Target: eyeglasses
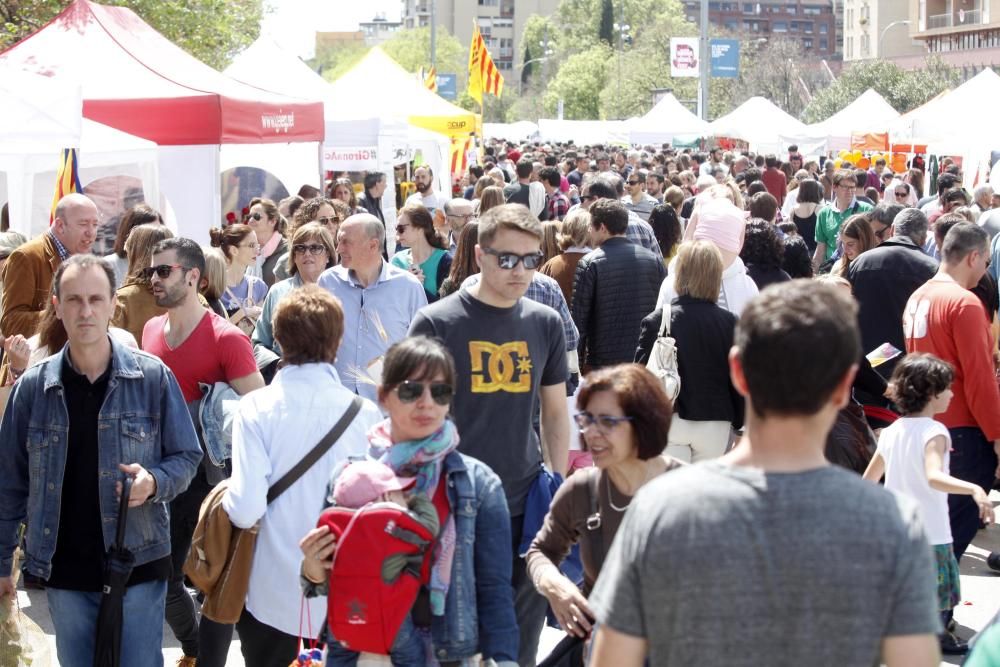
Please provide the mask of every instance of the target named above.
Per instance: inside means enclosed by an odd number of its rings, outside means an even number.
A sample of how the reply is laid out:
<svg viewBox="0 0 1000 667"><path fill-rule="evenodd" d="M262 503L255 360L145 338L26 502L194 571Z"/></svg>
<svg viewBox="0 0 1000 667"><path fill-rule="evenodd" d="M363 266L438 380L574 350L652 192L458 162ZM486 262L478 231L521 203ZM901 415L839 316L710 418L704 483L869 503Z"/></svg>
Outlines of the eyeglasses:
<svg viewBox="0 0 1000 667"><path fill-rule="evenodd" d="M163 264L142 269L141 275L146 282L150 281L155 273L160 279L166 279L171 275L174 269L179 268L186 271L191 268L178 264Z"/></svg>
<svg viewBox="0 0 1000 667"><path fill-rule="evenodd" d="M251 218L256 221L260 221L262 218L262 214L259 212L255 212L249 216Z"/></svg>
<svg viewBox="0 0 1000 667"><path fill-rule="evenodd" d="M327 248L321 244L296 244L292 247L294 254L304 254L308 252L310 254L316 256L320 255L327 251Z"/></svg>
<svg viewBox="0 0 1000 667"><path fill-rule="evenodd" d="M594 415L585 411L576 413L573 416L574 420L581 431L592 425L596 424L599 430L606 432L612 430L622 423L632 421L635 419L629 416L619 417L604 414Z"/></svg>
<svg viewBox="0 0 1000 667"><path fill-rule="evenodd" d="M512 270L516 267L518 263L523 263L525 270L534 270L543 262L544 256L541 252L532 253L525 255L518 255L514 253L497 251L491 248L482 248L484 253L497 257L498 265L501 269Z"/></svg>
<svg viewBox="0 0 1000 667"><path fill-rule="evenodd" d="M881 241L884 240L886 233L890 226L883 226L880 230L876 231L874 230L874 226L872 226L874 236Z"/></svg>
<svg viewBox="0 0 1000 667"><path fill-rule="evenodd" d="M400 234L404 233L410 226L409 224L398 224L396 227L396 231L399 235Z"/></svg>
<svg viewBox="0 0 1000 667"><path fill-rule="evenodd" d="M836 187L840 188L849 189L856 189L856 183L845 182L841 182L836 185Z"/></svg>
<svg viewBox="0 0 1000 667"><path fill-rule="evenodd" d="M325 225L336 223L339 223L340 221L339 217L335 216L325 216L316 218L315 222Z"/></svg>
<svg viewBox="0 0 1000 667"><path fill-rule="evenodd" d="M396 386L395 391L400 401L404 403L412 403L418 400L424 393L426 387L429 387L431 397L433 401L439 405L444 406L449 405L452 399L454 392L453 388L450 384L444 383L427 383L407 380Z"/></svg>

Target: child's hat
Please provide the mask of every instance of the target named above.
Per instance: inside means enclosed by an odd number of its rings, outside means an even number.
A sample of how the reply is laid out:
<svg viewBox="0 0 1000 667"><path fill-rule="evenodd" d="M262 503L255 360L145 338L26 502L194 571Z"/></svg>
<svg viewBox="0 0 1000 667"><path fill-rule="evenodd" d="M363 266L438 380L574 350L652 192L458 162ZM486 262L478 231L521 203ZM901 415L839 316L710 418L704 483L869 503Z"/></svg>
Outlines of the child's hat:
<svg viewBox="0 0 1000 667"><path fill-rule="evenodd" d="M359 508L378 499L382 494L393 491L405 491L416 483L416 478L398 477L390 467L378 461L370 460L352 462L343 469L335 484L333 493L335 505L351 508Z"/></svg>

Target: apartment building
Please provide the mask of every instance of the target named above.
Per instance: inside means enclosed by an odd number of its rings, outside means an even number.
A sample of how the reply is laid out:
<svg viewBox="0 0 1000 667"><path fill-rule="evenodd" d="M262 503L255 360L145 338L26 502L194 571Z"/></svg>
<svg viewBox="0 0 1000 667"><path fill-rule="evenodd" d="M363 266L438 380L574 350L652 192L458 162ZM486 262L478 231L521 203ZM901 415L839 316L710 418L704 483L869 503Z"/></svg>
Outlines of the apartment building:
<svg viewBox="0 0 1000 667"><path fill-rule="evenodd" d="M830 58L840 51L839 27L843 20L843 0L797 0L713 1L708 2L710 23L746 39L758 38L763 40L778 36L801 41L804 51L817 57ZM683 4L687 18L691 23L698 23L700 19L701 0L685 0ZM896 0L901 3L906 0Z"/></svg>
<svg viewBox="0 0 1000 667"><path fill-rule="evenodd" d="M379 45L391 38L395 31L401 28L403 24L402 21L396 21L388 20L384 14L378 14L370 21L359 23L359 29L363 35L366 46L374 46Z"/></svg>
<svg viewBox="0 0 1000 667"><path fill-rule="evenodd" d="M558 7L559 0L403 0L402 24L407 28L430 26L432 3L437 26L442 26L466 47L471 41L474 20L478 24L495 64L508 79L515 74L514 70L520 67L523 59L524 49L520 42L526 20L533 14L544 16L552 15Z"/></svg>
<svg viewBox="0 0 1000 667"><path fill-rule="evenodd" d="M925 45L925 52L939 56L947 63L955 67L976 69L991 66L1000 66L1000 0L909 0L908 5L911 22L909 26L911 36Z"/></svg>
<svg viewBox="0 0 1000 667"><path fill-rule="evenodd" d="M893 60L904 57L914 57L921 58L927 53L923 43L914 39L911 34L911 26L915 24L911 16L909 2L897 0L844 0L843 58L846 62L876 58Z"/></svg>

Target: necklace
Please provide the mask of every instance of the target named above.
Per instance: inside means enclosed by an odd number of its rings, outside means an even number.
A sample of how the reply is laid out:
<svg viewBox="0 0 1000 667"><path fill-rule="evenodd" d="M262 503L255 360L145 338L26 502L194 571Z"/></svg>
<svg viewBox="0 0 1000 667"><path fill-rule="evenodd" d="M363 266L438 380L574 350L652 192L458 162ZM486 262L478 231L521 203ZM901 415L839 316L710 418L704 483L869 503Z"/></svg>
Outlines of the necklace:
<svg viewBox="0 0 1000 667"><path fill-rule="evenodd" d="M610 507L617 512L621 513L627 510L632 498L631 496L629 500L624 506L620 507L615 505L612 498L612 485L610 481L610 474L606 474L605 477L608 500ZM642 482L638 488L640 488L651 478L651 470L647 465L646 474Z"/></svg>

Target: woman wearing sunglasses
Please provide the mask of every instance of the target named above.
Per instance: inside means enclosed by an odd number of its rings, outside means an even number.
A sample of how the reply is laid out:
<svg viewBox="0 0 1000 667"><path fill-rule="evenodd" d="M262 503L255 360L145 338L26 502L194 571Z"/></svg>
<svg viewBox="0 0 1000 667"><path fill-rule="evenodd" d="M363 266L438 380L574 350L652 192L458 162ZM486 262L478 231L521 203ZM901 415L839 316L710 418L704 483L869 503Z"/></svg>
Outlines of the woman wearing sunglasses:
<svg viewBox="0 0 1000 667"><path fill-rule="evenodd" d="M261 345L281 356L281 350L274 338L272 321L273 315L280 302L296 289L308 284L316 284L320 274L327 268L333 266L336 255L332 237L325 227L313 221L300 227L293 234L291 249L288 259L287 269L291 277L273 284L263 303L261 316L257 321L251 339L254 345Z"/></svg>
<svg viewBox="0 0 1000 667"><path fill-rule="evenodd" d="M305 201L294 214L288 236L292 239L297 229L310 222L317 222L329 232L336 248L338 231L340 223L349 216L349 210L346 204L338 200L333 200L320 196ZM288 269L291 258L291 253L287 252L279 259L275 269L275 276L277 280L284 280L290 277ZM339 258L335 254L332 259L334 265L339 262Z"/></svg>
<svg viewBox="0 0 1000 667"><path fill-rule="evenodd" d="M261 279L252 275L247 268L254 265L260 248L256 234L249 225L235 224L222 228L214 228L209 230L212 246L220 248L227 259L226 287L222 297L222 302L229 316L230 321L250 336L260 315L262 305L268 290L267 284Z"/></svg>
<svg viewBox="0 0 1000 667"><path fill-rule="evenodd" d="M422 628L440 663L457 663L478 654L501 665L516 665L518 634L511 587L510 524L506 501L499 478L485 464L457 452L459 436L448 414L456 376L453 358L441 344L427 337L410 337L390 347L385 357L378 399L388 418L369 431L370 456L388 465L398 476L418 478L415 491L436 499L441 529L431 557L430 584L423 588L402 631ZM311 530L300 543L303 554L302 573L307 597L325 594L336 544L326 527ZM326 665L355 665L359 655L330 640Z"/></svg>
<svg viewBox="0 0 1000 667"><path fill-rule="evenodd" d="M407 248L396 253L390 261L393 265L410 272L423 284L428 302L435 302L439 297L439 288L449 274L452 263L452 257L447 251L447 242L444 236L434 228L432 215L423 205L411 204L400 210L397 219L396 233L397 244Z"/></svg>
<svg viewBox="0 0 1000 667"><path fill-rule="evenodd" d="M594 617L586 599L599 574L606 555L632 498L641 487L654 478L682 464L663 454L671 422L671 404L660 382L645 368L636 364L623 364L602 369L587 376L579 391L575 419L586 447L592 455L595 467L574 472L558 490L541 529L535 537L526 556L528 571L539 593L546 597L559 623L566 632L577 638L589 637ZM557 569L574 544L579 544L584 571L582 591Z"/></svg>
<svg viewBox="0 0 1000 667"><path fill-rule="evenodd" d="M250 271L256 276L262 278L269 288L276 281L274 270L280 259L288 251L288 246L285 236L288 221L281 215L273 200L257 197L250 201L249 215L247 223L255 233L259 244L259 252Z"/></svg>

